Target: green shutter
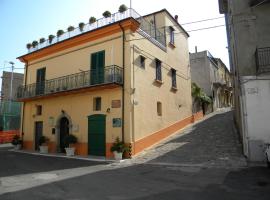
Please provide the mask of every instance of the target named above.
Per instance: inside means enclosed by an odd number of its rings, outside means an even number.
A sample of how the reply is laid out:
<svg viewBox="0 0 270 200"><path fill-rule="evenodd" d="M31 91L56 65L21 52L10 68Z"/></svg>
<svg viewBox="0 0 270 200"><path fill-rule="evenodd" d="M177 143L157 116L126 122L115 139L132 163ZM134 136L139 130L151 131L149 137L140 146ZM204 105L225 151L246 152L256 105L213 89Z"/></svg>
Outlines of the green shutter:
<svg viewBox="0 0 270 200"><path fill-rule="evenodd" d="M104 77L105 59L105 51L101 51L99 52L98 52L91 54L91 78L90 76L91 84L93 85L97 84L101 84L104 83Z"/></svg>

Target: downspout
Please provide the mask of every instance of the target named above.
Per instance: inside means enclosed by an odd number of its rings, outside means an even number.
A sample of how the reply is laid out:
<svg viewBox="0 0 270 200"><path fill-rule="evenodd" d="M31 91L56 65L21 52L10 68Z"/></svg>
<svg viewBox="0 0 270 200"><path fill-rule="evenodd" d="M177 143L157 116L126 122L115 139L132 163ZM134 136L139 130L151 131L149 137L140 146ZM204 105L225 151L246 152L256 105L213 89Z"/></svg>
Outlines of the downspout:
<svg viewBox="0 0 270 200"><path fill-rule="evenodd" d="M132 92L133 96L132 107L132 141L131 139L133 146L133 151L135 155L135 148L136 150L135 143L135 132L134 134L135 130L134 124L135 120L135 109L134 105L135 107L134 103L135 97L134 99L135 95L135 89L136 91L135 82L135 68L134 64L135 60L134 51L135 46L133 43L132 56L133 54L132 64L133 70L132 68L133 72L133 81L132 88L133 88Z"/></svg>
<svg viewBox="0 0 270 200"><path fill-rule="evenodd" d="M22 140L23 142L24 132L24 120L25 106L25 102L23 102L23 103L22 107L23 106L22 110L21 119L21 130ZM28 65L28 61L27 60L23 60L25 63L25 74L24 83L24 87L26 86L27 78ZM23 147L23 143L22 141L22 145Z"/></svg>
<svg viewBox="0 0 270 200"><path fill-rule="evenodd" d="M124 117L125 117L124 113L125 103L125 96L124 98L125 94L125 33L124 29L121 24L120 22L119 25L122 31L122 65L123 75L122 92L122 139L123 143L125 140L124 133L125 129L124 128L125 122Z"/></svg>

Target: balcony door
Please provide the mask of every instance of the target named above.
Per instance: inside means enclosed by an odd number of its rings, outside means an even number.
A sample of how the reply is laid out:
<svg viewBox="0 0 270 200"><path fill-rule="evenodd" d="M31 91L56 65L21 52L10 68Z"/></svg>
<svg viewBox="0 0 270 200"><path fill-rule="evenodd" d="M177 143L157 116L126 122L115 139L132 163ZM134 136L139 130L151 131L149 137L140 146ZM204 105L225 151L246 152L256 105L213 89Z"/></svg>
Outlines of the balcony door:
<svg viewBox="0 0 270 200"><path fill-rule="evenodd" d="M37 69L36 78L36 95L40 95L44 94L45 86L45 80L46 72L46 68L39 68L41 69Z"/></svg>
<svg viewBox="0 0 270 200"><path fill-rule="evenodd" d="M91 78L90 76L91 85L100 84L104 83L104 77L105 59L105 51L99 51L101 52L92 53L91 56Z"/></svg>

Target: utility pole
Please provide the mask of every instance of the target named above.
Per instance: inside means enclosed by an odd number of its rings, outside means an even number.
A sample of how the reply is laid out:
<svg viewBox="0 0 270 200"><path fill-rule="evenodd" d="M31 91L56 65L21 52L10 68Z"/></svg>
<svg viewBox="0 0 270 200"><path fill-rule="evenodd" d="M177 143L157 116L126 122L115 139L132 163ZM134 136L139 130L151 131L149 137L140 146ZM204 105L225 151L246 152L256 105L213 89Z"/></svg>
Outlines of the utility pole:
<svg viewBox="0 0 270 200"><path fill-rule="evenodd" d="M12 92L13 94L13 76L14 66L14 62L10 61L9 64L11 64L11 68L12 70L11 75L10 88L9 103L9 112L11 112L11 104L13 97Z"/></svg>

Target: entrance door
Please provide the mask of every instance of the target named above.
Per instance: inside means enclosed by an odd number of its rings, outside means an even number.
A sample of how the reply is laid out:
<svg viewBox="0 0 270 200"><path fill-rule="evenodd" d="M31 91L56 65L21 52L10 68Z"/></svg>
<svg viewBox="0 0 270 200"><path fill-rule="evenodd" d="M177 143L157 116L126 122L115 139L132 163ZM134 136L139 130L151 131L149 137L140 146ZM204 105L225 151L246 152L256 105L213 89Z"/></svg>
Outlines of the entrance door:
<svg viewBox="0 0 270 200"><path fill-rule="evenodd" d="M39 122L35 122L35 150L39 150L39 139L43 134L43 122L41 121L37 121Z"/></svg>
<svg viewBox="0 0 270 200"><path fill-rule="evenodd" d="M65 136L69 134L69 121L66 117L62 117L64 118L61 118L60 123L60 139L59 137L60 142L59 144L60 148L60 152L64 153L65 151L65 145L64 140Z"/></svg>
<svg viewBox="0 0 270 200"><path fill-rule="evenodd" d="M105 59L105 51L102 51L98 52L91 54L91 75L90 79L91 81L91 85L99 84L104 83L104 77Z"/></svg>
<svg viewBox="0 0 270 200"><path fill-rule="evenodd" d="M101 156L105 156L105 152L106 134L106 115L96 114L98 115L94 115L88 116L88 154L91 155Z"/></svg>
<svg viewBox="0 0 270 200"><path fill-rule="evenodd" d="M36 95L40 95L44 94L45 84L45 80L46 68L42 68L37 70L36 79Z"/></svg>

